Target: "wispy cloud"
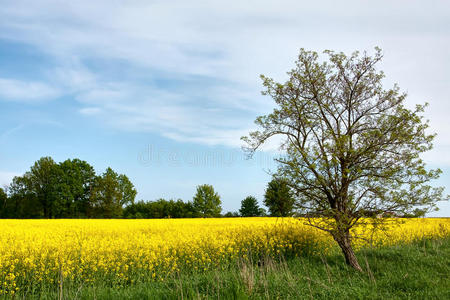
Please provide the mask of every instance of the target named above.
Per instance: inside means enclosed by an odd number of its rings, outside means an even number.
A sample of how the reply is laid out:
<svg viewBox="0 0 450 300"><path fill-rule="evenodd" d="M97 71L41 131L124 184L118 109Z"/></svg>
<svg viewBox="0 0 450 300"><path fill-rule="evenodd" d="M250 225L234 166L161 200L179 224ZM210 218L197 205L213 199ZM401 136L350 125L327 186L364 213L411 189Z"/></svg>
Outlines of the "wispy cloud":
<svg viewBox="0 0 450 300"><path fill-rule="evenodd" d="M226 100L210 99L206 92L194 95L176 89L172 92L162 89L118 84L109 86L110 89L91 90L76 96L79 102L89 106L83 108L79 111L84 115L95 115L103 121L120 130L143 132L154 132L174 140L211 145L226 145L236 147L240 146L240 136L246 134L252 122L251 118L242 118L242 114L248 114L249 108L239 108L232 103L235 99L229 104L219 102ZM216 98L224 97L225 91ZM194 96L196 101L191 101Z"/></svg>
<svg viewBox="0 0 450 300"><path fill-rule="evenodd" d="M0 78L0 100L12 101L25 102L32 102L41 101L52 100L56 98L61 94L59 90L45 83L40 82L26 81L15 80L15 79Z"/></svg>
<svg viewBox="0 0 450 300"><path fill-rule="evenodd" d="M102 109L98 107L85 107L79 110L81 114L90 116L91 115L97 115L101 113L102 111Z"/></svg>

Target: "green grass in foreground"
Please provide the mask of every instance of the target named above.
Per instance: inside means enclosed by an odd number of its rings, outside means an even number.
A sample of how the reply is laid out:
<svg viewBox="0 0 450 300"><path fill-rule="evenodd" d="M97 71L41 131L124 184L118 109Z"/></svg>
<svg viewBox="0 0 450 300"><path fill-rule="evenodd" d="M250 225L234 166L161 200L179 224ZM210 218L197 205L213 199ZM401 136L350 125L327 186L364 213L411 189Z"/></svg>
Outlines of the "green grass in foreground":
<svg viewBox="0 0 450 300"><path fill-rule="evenodd" d="M209 271L202 273L183 273L175 274L161 282L151 282L119 287L105 285L85 286L63 286L62 295L64 299L204 299L212 298L229 299L258 299L262 298L275 299L450 299L450 239L443 240L426 240L413 244L373 250L372 249L362 250L357 254L360 263L364 269L364 273L357 273L345 265L343 257L339 255L324 257L304 257L278 261L268 260L258 264L246 262L237 263L224 271ZM26 294L16 295L15 299L61 299L61 291L56 289L34 295Z"/></svg>

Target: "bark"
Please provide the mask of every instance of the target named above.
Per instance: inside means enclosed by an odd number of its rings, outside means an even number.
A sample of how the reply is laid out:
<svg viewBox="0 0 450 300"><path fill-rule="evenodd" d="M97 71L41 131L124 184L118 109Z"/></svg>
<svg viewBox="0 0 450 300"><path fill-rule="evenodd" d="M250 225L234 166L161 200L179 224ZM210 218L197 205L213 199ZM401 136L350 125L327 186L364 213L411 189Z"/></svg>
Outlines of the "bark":
<svg viewBox="0 0 450 300"><path fill-rule="evenodd" d="M345 257L346 263L351 266L355 269L360 272L362 272L362 269L359 264L351 245L350 236L350 232L345 232L347 233L340 234L336 234L333 236L336 241L340 247Z"/></svg>

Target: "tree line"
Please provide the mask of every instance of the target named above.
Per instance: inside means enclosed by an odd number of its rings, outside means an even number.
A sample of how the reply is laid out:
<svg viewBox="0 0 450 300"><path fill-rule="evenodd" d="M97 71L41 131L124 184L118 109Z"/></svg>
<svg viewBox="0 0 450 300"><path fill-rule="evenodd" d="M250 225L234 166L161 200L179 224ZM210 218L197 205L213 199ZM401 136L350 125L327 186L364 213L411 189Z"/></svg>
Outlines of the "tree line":
<svg viewBox="0 0 450 300"><path fill-rule="evenodd" d="M0 192L0 217L5 218L91 218L98 217L109 218L120 217L124 206L133 203L137 192L133 185L126 175L116 173L112 168L107 168L103 174L96 174L94 168L85 161L78 159L68 159L58 164L50 157L41 157L23 176L16 176L8 187Z"/></svg>
<svg viewBox="0 0 450 300"><path fill-rule="evenodd" d="M263 202L268 209L268 213L264 208L260 207L255 197L249 196L242 200L239 211L222 214L221 198L211 185L205 184L197 186L197 190L191 201L159 199L155 201L135 201L137 192L133 184L125 174L119 174L109 167L101 174L97 174L92 166L85 161L78 159L70 159L57 163L50 157L41 157L24 175L14 177L11 184L0 189L0 218L175 218L275 216L291 216L294 212L294 197L286 181L279 179L274 179L268 184Z"/></svg>

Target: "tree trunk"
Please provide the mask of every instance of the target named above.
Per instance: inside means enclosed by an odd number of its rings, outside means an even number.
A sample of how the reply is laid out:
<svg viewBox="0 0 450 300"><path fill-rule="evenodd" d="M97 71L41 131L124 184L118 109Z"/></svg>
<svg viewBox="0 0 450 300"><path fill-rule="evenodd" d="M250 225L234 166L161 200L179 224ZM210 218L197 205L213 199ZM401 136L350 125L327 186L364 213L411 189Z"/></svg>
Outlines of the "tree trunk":
<svg viewBox="0 0 450 300"><path fill-rule="evenodd" d="M337 234L333 235L334 238L339 245L345 257L346 263L351 266L358 271L362 272L362 269L359 264L351 245L350 238L350 232L346 232L342 234Z"/></svg>

